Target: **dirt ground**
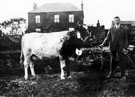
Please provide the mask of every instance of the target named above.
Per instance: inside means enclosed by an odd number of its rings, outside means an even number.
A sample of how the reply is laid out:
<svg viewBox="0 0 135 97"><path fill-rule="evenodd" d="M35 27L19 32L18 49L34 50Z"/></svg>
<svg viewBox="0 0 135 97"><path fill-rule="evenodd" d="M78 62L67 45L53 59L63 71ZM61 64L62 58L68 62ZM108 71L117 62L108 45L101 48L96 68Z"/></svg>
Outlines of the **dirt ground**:
<svg viewBox="0 0 135 97"><path fill-rule="evenodd" d="M126 79L124 79L120 78L120 73L118 72L116 73L114 78L106 79L105 77L105 73L101 71L93 69L90 70L86 72L82 71L78 72L71 72L72 78L63 80L60 80L60 73L48 74L38 74L36 78L34 78L30 77L30 79L26 81L25 81L23 77L17 76L11 76L1 77L0 80L0 97L135 97L135 71L133 70L127 70L126 73Z"/></svg>
<svg viewBox="0 0 135 97"><path fill-rule="evenodd" d="M135 97L135 69L133 65L129 62L127 60L126 69L126 79L122 79L120 76L120 71L118 67L114 77L112 78L106 79L106 75L109 69L108 65L109 63L108 56L104 61L104 65L103 70L102 72L100 68L101 64L101 59L99 59L95 57L93 62L91 65L91 55L90 57L86 56L83 64L78 62L72 62L70 63L71 73L72 78L63 80L60 80L60 71L58 63L60 62L56 61L51 61L50 65L51 64L53 64L55 71L55 73L53 70L49 70L49 66L46 71L45 71L44 67L38 65L39 66L34 68L37 73L36 79L31 77L26 81L23 76L24 75L23 68L22 69L14 70L8 70L8 66L0 73L6 73L6 75L5 76L1 74L0 75L0 97ZM135 56L131 56L131 58L135 58ZM5 66L6 62L5 64L4 62L2 66ZM59 68L56 70L57 66ZM19 66L21 65L16 65Z"/></svg>

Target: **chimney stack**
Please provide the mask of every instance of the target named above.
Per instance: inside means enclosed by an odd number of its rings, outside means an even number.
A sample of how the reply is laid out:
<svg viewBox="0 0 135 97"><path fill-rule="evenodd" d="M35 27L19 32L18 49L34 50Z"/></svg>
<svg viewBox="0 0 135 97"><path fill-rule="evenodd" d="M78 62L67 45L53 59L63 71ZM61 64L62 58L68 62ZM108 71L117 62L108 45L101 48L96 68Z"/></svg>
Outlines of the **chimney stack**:
<svg viewBox="0 0 135 97"><path fill-rule="evenodd" d="M83 12L83 0L81 2L81 9Z"/></svg>
<svg viewBox="0 0 135 97"><path fill-rule="evenodd" d="M33 3L33 10L36 9L37 9L37 4L35 3Z"/></svg>

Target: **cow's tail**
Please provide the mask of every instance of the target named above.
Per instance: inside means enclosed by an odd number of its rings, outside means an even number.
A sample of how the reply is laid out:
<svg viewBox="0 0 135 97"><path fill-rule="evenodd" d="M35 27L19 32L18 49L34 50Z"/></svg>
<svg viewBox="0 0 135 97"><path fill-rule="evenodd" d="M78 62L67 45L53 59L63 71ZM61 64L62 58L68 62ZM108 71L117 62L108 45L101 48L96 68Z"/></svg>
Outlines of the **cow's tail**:
<svg viewBox="0 0 135 97"><path fill-rule="evenodd" d="M20 61L21 66L22 65L24 60L24 56L22 51L21 49Z"/></svg>
<svg viewBox="0 0 135 97"><path fill-rule="evenodd" d="M24 59L23 48L23 42L21 40L21 49L20 62L22 68L23 66Z"/></svg>

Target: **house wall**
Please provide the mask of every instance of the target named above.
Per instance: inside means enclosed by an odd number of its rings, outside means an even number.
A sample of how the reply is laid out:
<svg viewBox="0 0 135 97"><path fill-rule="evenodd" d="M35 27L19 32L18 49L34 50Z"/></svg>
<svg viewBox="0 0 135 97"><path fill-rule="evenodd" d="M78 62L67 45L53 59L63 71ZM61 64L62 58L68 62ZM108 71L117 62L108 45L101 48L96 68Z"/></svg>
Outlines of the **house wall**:
<svg viewBox="0 0 135 97"><path fill-rule="evenodd" d="M36 28L40 28L42 32L46 32L49 33L47 32L58 31L67 30L71 27L75 27L78 21L82 24L83 22L83 17L84 19L83 12L81 11L73 11L71 12L56 12L40 13L28 13L28 28L29 32L34 31L35 31ZM60 22L58 23L54 23L54 15L60 15ZM74 23L69 23L69 14L74 14ZM35 23L35 17L36 15L40 15L40 19L41 19L40 23L38 24Z"/></svg>

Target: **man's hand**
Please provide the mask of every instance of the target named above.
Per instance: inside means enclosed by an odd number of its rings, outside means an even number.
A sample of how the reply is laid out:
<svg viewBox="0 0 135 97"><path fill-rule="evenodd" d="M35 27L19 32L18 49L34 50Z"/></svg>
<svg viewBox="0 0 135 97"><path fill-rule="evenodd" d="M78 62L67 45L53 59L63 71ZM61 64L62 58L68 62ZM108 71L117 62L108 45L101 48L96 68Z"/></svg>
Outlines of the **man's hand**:
<svg viewBox="0 0 135 97"><path fill-rule="evenodd" d="M128 50L124 49L123 48L123 53L126 54L128 53Z"/></svg>
<svg viewBox="0 0 135 97"><path fill-rule="evenodd" d="M103 44L100 44L99 47L102 48L103 48Z"/></svg>

